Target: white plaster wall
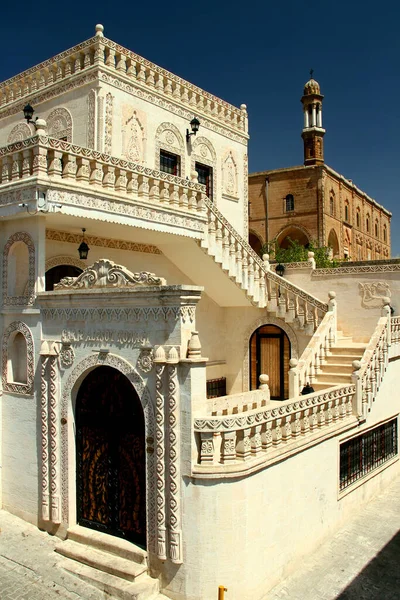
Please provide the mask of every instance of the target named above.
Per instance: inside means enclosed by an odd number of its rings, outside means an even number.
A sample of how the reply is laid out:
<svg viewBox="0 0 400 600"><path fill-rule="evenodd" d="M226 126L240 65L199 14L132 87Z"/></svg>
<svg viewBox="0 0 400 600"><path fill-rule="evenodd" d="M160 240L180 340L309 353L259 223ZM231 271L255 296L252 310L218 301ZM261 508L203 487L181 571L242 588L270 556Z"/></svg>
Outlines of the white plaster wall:
<svg viewBox="0 0 400 600"><path fill-rule="evenodd" d="M333 275L313 276L311 269L286 269L285 278L314 295L323 301L327 301L328 293L331 289L337 293L338 327L346 335L352 335L354 341L369 341L370 337L376 326L378 320L381 315L380 301L367 303L363 301L363 296L359 283L368 284L379 282L388 282L391 293L391 304L396 310L395 314L400 314L400 271L387 272L343 273L338 268L338 273Z"/></svg>

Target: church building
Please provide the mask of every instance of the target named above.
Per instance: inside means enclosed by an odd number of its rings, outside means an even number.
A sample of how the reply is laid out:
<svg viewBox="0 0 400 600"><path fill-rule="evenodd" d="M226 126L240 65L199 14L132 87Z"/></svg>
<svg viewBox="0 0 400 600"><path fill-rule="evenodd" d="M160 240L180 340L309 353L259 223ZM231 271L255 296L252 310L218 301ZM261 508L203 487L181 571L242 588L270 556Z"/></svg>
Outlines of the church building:
<svg viewBox="0 0 400 600"><path fill-rule="evenodd" d="M318 82L312 78L305 84L302 98L304 125L302 136L304 147L304 165L252 173L249 177L249 242L258 253L264 243L276 240L281 248L286 248L292 239L305 246L315 240L320 246L330 246L334 258L356 261L381 260L390 258L390 225L391 213L360 189L351 181L324 163L324 131L322 119L323 96Z"/></svg>
<svg viewBox="0 0 400 600"><path fill-rule="evenodd" d="M103 25L97 25L94 36L0 84L0 234L1 268L0 506L57 538L60 567L103 591L104 597L137 600L209 600L217 597L220 584L228 588L228 599L259 600L344 522L398 474L400 318L391 315L390 305L400 301L400 265L390 264L337 274L307 266L282 278L248 244L248 118L246 104L235 107L105 37ZM323 164L322 98L317 83L310 81L304 95L306 166L252 177L251 192L267 203L276 216L260 226L260 240L297 233L304 242L320 234L325 242L335 236L335 253L342 255L360 245L364 256L389 256L389 213ZM314 205L306 194L315 186Z"/></svg>

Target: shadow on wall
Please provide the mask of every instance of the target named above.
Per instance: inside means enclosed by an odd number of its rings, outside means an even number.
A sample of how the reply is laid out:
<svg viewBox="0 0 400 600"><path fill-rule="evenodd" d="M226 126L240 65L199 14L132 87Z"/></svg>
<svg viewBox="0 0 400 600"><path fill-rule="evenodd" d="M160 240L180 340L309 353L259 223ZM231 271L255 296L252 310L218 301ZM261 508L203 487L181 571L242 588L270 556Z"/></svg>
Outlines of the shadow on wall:
<svg viewBox="0 0 400 600"><path fill-rule="evenodd" d="M398 600L400 596L400 571L399 567L400 545L400 530L373 560L369 562L356 578L352 581L342 593L336 597L336 600Z"/></svg>

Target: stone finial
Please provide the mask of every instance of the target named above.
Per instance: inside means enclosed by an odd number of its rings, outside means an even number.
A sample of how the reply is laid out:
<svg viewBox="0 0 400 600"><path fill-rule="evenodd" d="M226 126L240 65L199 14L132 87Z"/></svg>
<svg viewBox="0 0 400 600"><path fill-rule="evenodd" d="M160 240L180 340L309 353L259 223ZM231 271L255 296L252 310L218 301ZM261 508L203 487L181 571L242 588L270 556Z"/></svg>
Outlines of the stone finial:
<svg viewBox="0 0 400 600"><path fill-rule="evenodd" d="M96 24L95 29L97 38L98 37L104 37L104 33L103 35L104 30L104 26L101 24Z"/></svg>
<svg viewBox="0 0 400 600"><path fill-rule="evenodd" d="M264 265L264 266L268 271L270 267L270 263L269 260L270 256L267 252L266 254L263 254L262 258Z"/></svg>
<svg viewBox="0 0 400 600"><path fill-rule="evenodd" d="M295 358L291 358L289 361L289 365L290 369L295 369L298 365L298 360Z"/></svg>
<svg viewBox="0 0 400 600"><path fill-rule="evenodd" d="M243 103L243 104L240 105L240 109L244 112L247 112L247 105Z"/></svg>
<svg viewBox="0 0 400 600"><path fill-rule="evenodd" d="M164 349L162 346L159 346L156 350L154 356L154 361L157 362L164 362L166 359L166 357Z"/></svg>
<svg viewBox="0 0 400 600"><path fill-rule="evenodd" d="M314 269L316 268L316 264L314 256L315 256L314 252L310 251L308 253L308 262L310 265L312 269Z"/></svg>
<svg viewBox="0 0 400 600"><path fill-rule="evenodd" d="M190 178L192 182L197 183L198 181L198 174L196 170L192 170L190 174Z"/></svg>
<svg viewBox="0 0 400 600"><path fill-rule="evenodd" d="M35 122L34 124L36 129L36 135L42 135L46 136L47 134L47 123L44 119L38 118Z"/></svg>
<svg viewBox="0 0 400 600"><path fill-rule="evenodd" d="M173 362L179 362L179 356L176 348L174 346L169 350L168 357L168 361Z"/></svg>
<svg viewBox="0 0 400 600"><path fill-rule="evenodd" d="M334 291L329 291L328 294L329 299L332 300L336 298L336 292Z"/></svg>
<svg viewBox="0 0 400 600"><path fill-rule="evenodd" d="M360 370L362 365L361 361L357 360L354 360L352 363L353 370L356 371Z"/></svg>
<svg viewBox="0 0 400 600"><path fill-rule="evenodd" d="M385 306L389 306L387 305L391 306L390 305L391 300L390 299L387 295L386 297L382 297L382 305Z"/></svg>
<svg viewBox="0 0 400 600"><path fill-rule="evenodd" d="M259 389L269 389L269 376L266 374L261 374L259 377Z"/></svg>
<svg viewBox="0 0 400 600"><path fill-rule="evenodd" d="M45 340L44 340L41 342L40 355L48 355L50 350L49 345L49 343Z"/></svg>
<svg viewBox="0 0 400 600"><path fill-rule="evenodd" d="M191 338L188 343L187 359L188 358L196 358L201 356L201 344L198 333L197 331L193 331L192 333L191 331Z"/></svg>

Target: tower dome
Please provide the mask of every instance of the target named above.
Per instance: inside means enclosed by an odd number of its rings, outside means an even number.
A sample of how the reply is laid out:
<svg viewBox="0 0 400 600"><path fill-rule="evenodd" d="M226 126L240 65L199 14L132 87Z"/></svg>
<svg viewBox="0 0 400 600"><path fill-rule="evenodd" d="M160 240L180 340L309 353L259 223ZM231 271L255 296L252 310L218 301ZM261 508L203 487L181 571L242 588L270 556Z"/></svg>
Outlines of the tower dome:
<svg viewBox="0 0 400 600"><path fill-rule="evenodd" d="M320 86L318 82L314 79L312 78L304 84L304 95L320 95Z"/></svg>

